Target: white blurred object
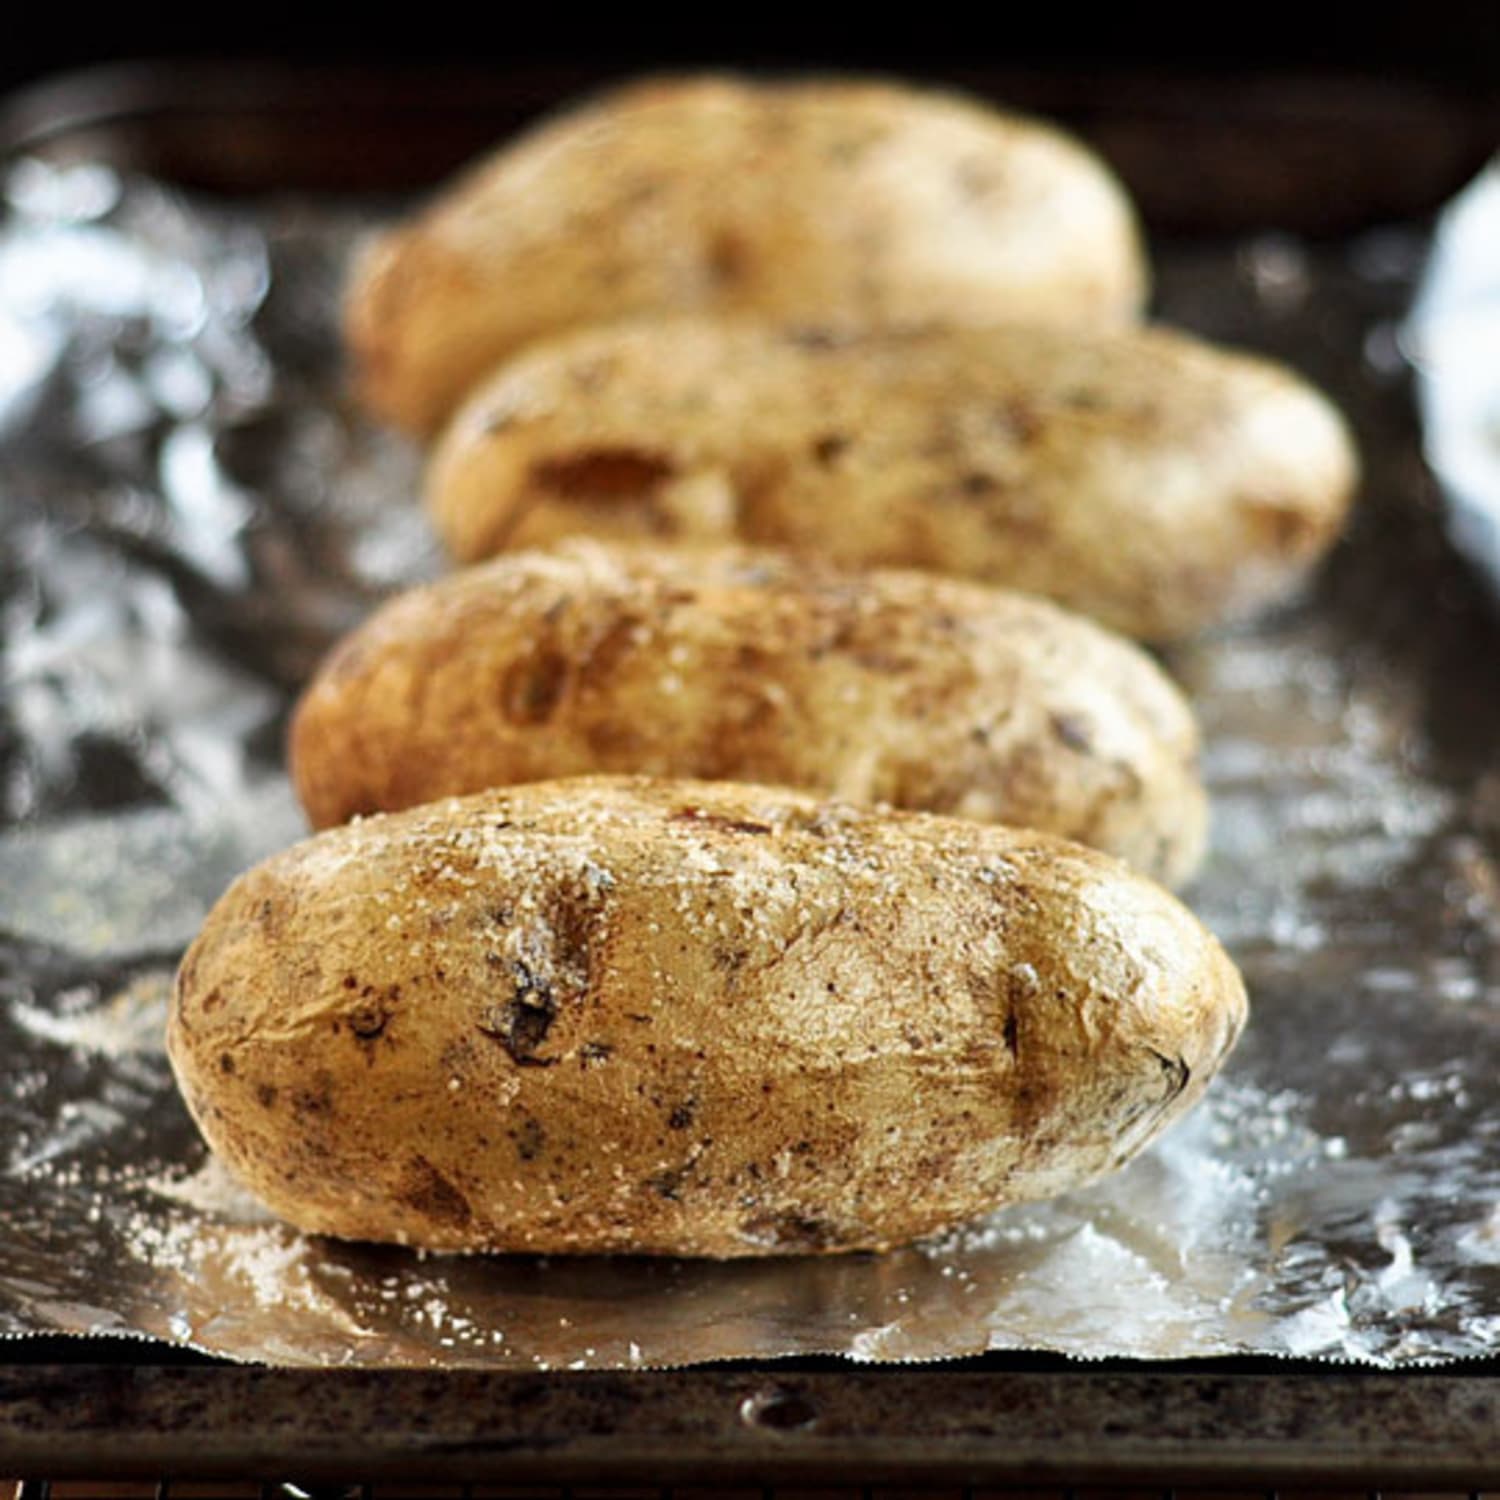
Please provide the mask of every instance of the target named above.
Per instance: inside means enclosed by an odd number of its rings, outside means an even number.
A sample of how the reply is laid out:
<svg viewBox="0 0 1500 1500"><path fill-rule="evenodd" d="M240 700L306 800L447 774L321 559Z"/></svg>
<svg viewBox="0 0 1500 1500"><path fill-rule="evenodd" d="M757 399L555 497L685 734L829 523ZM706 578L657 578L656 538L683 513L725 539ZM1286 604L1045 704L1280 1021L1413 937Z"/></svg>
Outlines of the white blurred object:
<svg viewBox="0 0 1500 1500"><path fill-rule="evenodd" d="M1405 329L1404 341L1415 366L1426 456L1450 501L1449 529L1455 544L1485 571L1500 594L1500 160L1499 156L1444 212L1439 222L1430 260Z"/></svg>
<svg viewBox="0 0 1500 1500"><path fill-rule="evenodd" d="M29 420L46 378L54 366L63 346L61 336L54 330L15 318L0 306L0 436Z"/></svg>

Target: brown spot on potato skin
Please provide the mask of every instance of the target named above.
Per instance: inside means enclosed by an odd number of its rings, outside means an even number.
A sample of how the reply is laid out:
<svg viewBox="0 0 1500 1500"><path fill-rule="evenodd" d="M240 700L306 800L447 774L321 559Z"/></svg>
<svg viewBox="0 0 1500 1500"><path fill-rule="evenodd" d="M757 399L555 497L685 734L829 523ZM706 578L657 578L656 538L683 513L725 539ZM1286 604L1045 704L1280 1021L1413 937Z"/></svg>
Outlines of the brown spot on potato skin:
<svg viewBox="0 0 1500 1500"><path fill-rule="evenodd" d="M395 1195L397 1200L429 1220L456 1229L465 1229L472 1221L472 1211L467 1197L424 1156L415 1154L405 1163Z"/></svg>
<svg viewBox="0 0 1500 1500"><path fill-rule="evenodd" d="M806 352L817 353L832 352L846 347L855 341L855 335L848 331L814 326L788 328L779 335L787 345Z"/></svg>
<svg viewBox="0 0 1500 1500"><path fill-rule="evenodd" d="M1247 501L1244 508L1252 529L1273 551L1283 554L1297 555L1314 550L1325 532L1325 525L1297 504L1263 499Z"/></svg>
<svg viewBox="0 0 1500 1500"><path fill-rule="evenodd" d="M537 1055L558 1013L558 1004L550 981L532 970L526 963L513 960L514 990L508 999L487 1009L477 1022L480 1031L500 1042L511 1059L520 1066L552 1066L556 1058L542 1058Z"/></svg>
<svg viewBox="0 0 1500 1500"><path fill-rule="evenodd" d="M219 1066L221 1073L227 1076L233 1076L237 1070L233 1056L227 1052L222 1052L219 1058Z"/></svg>
<svg viewBox="0 0 1500 1500"><path fill-rule="evenodd" d="M771 825L751 820L727 818L713 814L694 806L685 806L668 815L668 822L687 822L724 832L752 835L769 835L774 831Z"/></svg>
<svg viewBox="0 0 1500 1500"><path fill-rule="evenodd" d="M1018 398L1004 403L995 414L997 424L1006 434L1020 444L1025 445L1033 441L1044 429L1044 420L1034 408Z"/></svg>
<svg viewBox="0 0 1500 1500"><path fill-rule="evenodd" d="M813 445L812 452L814 458L820 465L831 466L847 451L850 445L848 438L842 434L833 433L820 436Z"/></svg>
<svg viewBox="0 0 1500 1500"><path fill-rule="evenodd" d="M997 193L1004 185L1006 178L1006 167L993 155L963 158L954 165L954 181L961 195L973 199L983 199Z"/></svg>
<svg viewBox="0 0 1500 1500"><path fill-rule="evenodd" d="M553 647L543 647L512 662L500 681L500 702L505 717L513 723L525 726L545 724L553 715L565 696L569 673L569 660Z"/></svg>
<svg viewBox="0 0 1500 1500"><path fill-rule="evenodd" d="M1092 755L1094 749L1090 727L1087 722L1077 715L1068 713L1054 713L1050 718L1050 724L1055 737L1069 749L1083 755Z"/></svg>
<svg viewBox="0 0 1500 1500"><path fill-rule="evenodd" d="M675 1202L680 1200L682 1187L691 1171L690 1165L685 1164L678 1167L666 1169L651 1175L647 1180L647 1185L652 1191L665 1200Z"/></svg>
<svg viewBox="0 0 1500 1500"><path fill-rule="evenodd" d="M375 1041L383 1034L389 1019L387 1012L382 1007L371 1005L362 1007L350 1014L348 1021L350 1030L359 1041L366 1043Z"/></svg>
<svg viewBox="0 0 1500 1500"><path fill-rule="evenodd" d="M507 1132L515 1145L518 1157L523 1162L535 1161L544 1151L546 1140L544 1128L536 1118L528 1115L523 1118L517 1128Z"/></svg>
<svg viewBox="0 0 1500 1500"><path fill-rule="evenodd" d="M751 257L748 245L742 237L733 231L721 231L712 238L708 247L706 260L710 275L715 281L725 284L742 281L751 268Z"/></svg>
<svg viewBox="0 0 1500 1500"><path fill-rule="evenodd" d="M256 919L268 942L279 940L291 915L291 902L266 898L259 902L256 912Z"/></svg>
<svg viewBox="0 0 1500 1500"><path fill-rule="evenodd" d="M255 1092L256 1102L266 1109L275 1108L279 1095L279 1090L273 1085L262 1083L256 1087Z"/></svg>
<svg viewBox="0 0 1500 1500"><path fill-rule="evenodd" d="M569 456L537 460L530 468L530 479L536 488L570 498L627 498L651 491L675 475L676 469L672 461L660 455L637 449L602 447L580 451Z"/></svg>
<svg viewBox="0 0 1500 1500"><path fill-rule="evenodd" d="M631 610L623 610L612 618L607 627L583 645L574 662L575 679L580 691L606 685L618 674L621 664L636 647L636 634L645 622Z"/></svg>
<svg viewBox="0 0 1500 1500"><path fill-rule="evenodd" d="M1003 497L996 491L994 504L978 508L986 530L997 537L1004 539L1008 545L1023 544L1029 547L1042 547L1049 544L1053 534L1053 527L1045 512L1036 507L1032 498L1022 491L1009 491Z"/></svg>
<svg viewBox="0 0 1500 1500"><path fill-rule="evenodd" d="M315 1087L296 1090L291 1097L292 1108L300 1115L325 1116L332 1114L332 1096L327 1084Z"/></svg>
<svg viewBox="0 0 1500 1500"><path fill-rule="evenodd" d="M1063 408L1077 412L1096 412L1107 410L1109 402L1107 394L1101 390L1087 387L1076 387L1060 393L1055 399Z"/></svg>

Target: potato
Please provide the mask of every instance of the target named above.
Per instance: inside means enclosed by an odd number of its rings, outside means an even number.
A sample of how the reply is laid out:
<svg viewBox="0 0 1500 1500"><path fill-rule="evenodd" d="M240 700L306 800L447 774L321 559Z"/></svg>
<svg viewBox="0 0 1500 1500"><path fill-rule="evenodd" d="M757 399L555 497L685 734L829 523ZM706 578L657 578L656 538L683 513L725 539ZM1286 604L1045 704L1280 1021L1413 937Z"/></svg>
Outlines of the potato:
<svg viewBox="0 0 1500 1500"><path fill-rule="evenodd" d="M450 551L464 561L573 534L780 545L852 565L915 566L1038 592L1143 640L1178 638L1281 599L1298 585L1341 528L1357 466L1342 420L1320 395L1279 367L1159 329L1106 332L1021 328L837 337L683 317L572 334L506 365L466 403L437 449L427 477L427 502Z"/></svg>
<svg viewBox="0 0 1500 1500"><path fill-rule="evenodd" d="M417 435L432 431L478 378L525 343L561 330L643 312L710 309L785 319L850 322L1121 321L1137 313L1145 297L1146 270L1131 208L1115 179L1089 151L1054 129L950 95L879 83L827 79L774 85L712 76L653 81L620 90L529 132L460 179L415 220L378 240L354 268L345 322L361 394L375 411Z"/></svg>
<svg viewBox="0 0 1500 1500"><path fill-rule="evenodd" d="M1207 803L1195 770L1197 734L1190 708L1141 650L1039 600L920 573L887 571L858 576L772 552L611 546L574 542L555 553L516 553L393 600L335 651L301 699L290 740L292 777L315 827L498 785L594 772L628 772L781 783L854 800L1017 823L1098 846L1173 884L1191 874L1203 847Z"/></svg>
<svg viewBox="0 0 1500 1500"><path fill-rule="evenodd" d="M207 1141L272 1209L308 1232L460 1250L679 1254L720 1257L881 1248L937 1231L1001 1204L1059 1193L1121 1165L1198 1098L1242 1027L1245 1000L1238 974L1212 937L1166 892L1109 857L1036 833L920 814L873 813L774 789L708 782L604 778L534 784L382 815L315 836L245 874L217 904L180 968L169 1024L169 1055Z"/></svg>

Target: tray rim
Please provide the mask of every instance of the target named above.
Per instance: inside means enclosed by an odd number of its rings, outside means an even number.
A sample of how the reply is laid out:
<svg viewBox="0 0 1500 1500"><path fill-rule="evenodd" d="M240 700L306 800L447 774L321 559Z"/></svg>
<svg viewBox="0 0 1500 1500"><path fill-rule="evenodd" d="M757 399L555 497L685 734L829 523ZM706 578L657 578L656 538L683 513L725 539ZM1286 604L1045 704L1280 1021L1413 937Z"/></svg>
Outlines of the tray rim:
<svg viewBox="0 0 1500 1500"><path fill-rule="evenodd" d="M579 1372L569 1376L505 1373L39 1365L0 1371L0 1471L54 1477L405 1479L440 1481L617 1479L657 1484L753 1477L764 1482L864 1479L933 1483L1214 1485L1338 1485L1478 1492L1500 1480L1500 1383L1483 1377L1334 1371L1291 1376L1101 1370L1089 1374L864 1368L845 1373L710 1368L648 1373Z"/></svg>

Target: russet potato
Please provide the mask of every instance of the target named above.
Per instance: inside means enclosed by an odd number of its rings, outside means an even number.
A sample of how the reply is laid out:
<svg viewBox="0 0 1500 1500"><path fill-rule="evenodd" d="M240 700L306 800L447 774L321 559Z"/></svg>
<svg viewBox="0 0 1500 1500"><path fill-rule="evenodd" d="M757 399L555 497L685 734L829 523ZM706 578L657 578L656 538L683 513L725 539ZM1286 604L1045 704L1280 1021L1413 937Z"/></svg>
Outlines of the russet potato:
<svg viewBox="0 0 1500 1500"><path fill-rule="evenodd" d="M495 372L465 404L433 454L426 483L428 507L452 554L464 561L574 535L773 545L855 566L912 566L1042 594L1138 639L1178 638L1253 612L1294 592L1340 532L1358 468L1342 418L1321 395L1283 367L1158 328L1093 331L1024 327L832 336L717 320L678 317L586 331L538 347Z"/></svg>
<svg viewBox="0 0 1500 1500"><path fill-rule="evenodd" d="M1110 857L1044 835L962 820L852 808L782 790L722 783L603 778L537 784L431 804L324 832L251 869L216 905L180 968L169 1021L169 1051L183 1094L209 1142L268 1207L309 1232L454 1250L741 1256L881 1248L931 1234L1002 1204L1058 1193L1120 1166L1199 1097L1243 1025L1241 980L1216 942L1172 896Z"/></svg>
<svg viewBox="0 0 1500 1500"><path fill-rule="evenodd" d="M1015 318L1085 324L1123 321L1137 314L1145 296L1146 272L1134 216L1122 189L1098 158L1057 129L956 96L887 83L831 79L762 83L708 76L655 80L620 89L527 132L460 178L413 220L380 236L359 260L347 291L346 324L357 384L371 409L415 434L430 433L495 361L558 331L640 313L703 310L846 324L983 322Z"/></svg>
<svg viewBox="0 0 1500 1500"><path fill-rule="evenodd" d="M290 771L315 827L494 786L591 773L640 773L787 784L855 801L1001 821L1040 829L1105 849L1171 885L1188 878L1203 849L1206 815L1192 712L1168 678L1141 649L1041 600L931 574L883 570L860 574L770 551L613 545L574 541L551 552L516 552L393 599L337 647L302 696L290 736Z"/></svg>

